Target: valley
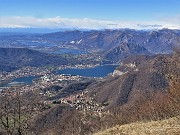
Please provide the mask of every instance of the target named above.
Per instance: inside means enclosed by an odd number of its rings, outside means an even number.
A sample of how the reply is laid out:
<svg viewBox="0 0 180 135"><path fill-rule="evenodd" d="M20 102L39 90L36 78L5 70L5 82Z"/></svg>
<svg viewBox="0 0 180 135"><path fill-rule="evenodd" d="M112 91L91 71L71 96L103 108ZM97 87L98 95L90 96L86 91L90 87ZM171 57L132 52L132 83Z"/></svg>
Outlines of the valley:
<svg viewBox="0 0 180 135"><path fill-rule="evenodd" d="M180 0L83 0L0 0L0 135L180 135L180 7Z"/></svg>
<svg viewBox="0 0 180 135"><path fill-rule="evenodd" d="M13 135L20 130L23 134L28 133L33 135L40 134L44 135L48 134L59 135L59 134L66 135L72 134L76 135L101 134L107 134L110 132L121 132L115 130L121 130L121 125L139 122L140 121L162 120L173 117L179 117L180 104L179 100L180 72L180 58L179 50L180 34L179 30L172 30L166 29L147 31L142 31L127 29L115 30L99 30L81 31L77 30L71 31L62 31L54 33L42 34L12 34L0 35L0 85L1 83L0 91L1 119L0 134L6 134L11 131ZM15 120L17 116L21 119L19 121ZM104 130L104 132L100 133L97 132Z"/></svg>

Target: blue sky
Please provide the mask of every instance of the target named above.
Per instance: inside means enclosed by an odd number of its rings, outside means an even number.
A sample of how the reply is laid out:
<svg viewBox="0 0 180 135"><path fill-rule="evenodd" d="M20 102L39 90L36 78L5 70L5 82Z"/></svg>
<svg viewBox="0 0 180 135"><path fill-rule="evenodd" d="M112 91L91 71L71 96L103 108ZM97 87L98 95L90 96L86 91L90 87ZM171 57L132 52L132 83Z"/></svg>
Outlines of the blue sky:
<svg viewBox="0 0 180 135"><path fill-rule="evenodd" d="M157 27L179 28L180 24L180 0L0 0L0 27L75 27L90 28L94 26L94 28L116 28L127 27L138 28L139 26L148 27ZM42 25L38 24L42 22Z"/></svg>

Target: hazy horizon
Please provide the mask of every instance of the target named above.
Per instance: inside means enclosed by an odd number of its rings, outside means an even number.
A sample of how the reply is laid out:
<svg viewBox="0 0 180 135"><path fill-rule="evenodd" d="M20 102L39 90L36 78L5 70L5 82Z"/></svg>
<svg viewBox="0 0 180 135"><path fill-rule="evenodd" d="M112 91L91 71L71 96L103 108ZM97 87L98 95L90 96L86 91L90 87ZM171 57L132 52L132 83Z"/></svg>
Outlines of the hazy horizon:
<svg viewBox="0 0 180 135"><path fill-rule="evenodd" d="M127 1L119 0L105 0L107 1L99 0L75 0L77 1L69 0L33 0L29 1L19 0L0 0L0 28L48 28L57 29L61 28L80 29L117 29L121 28L140 29L160 29L164 28L175 29L180 29L180 8L178 8L180 4L179 0L146 0L148 1L140 0L125 0Z"/></svg>

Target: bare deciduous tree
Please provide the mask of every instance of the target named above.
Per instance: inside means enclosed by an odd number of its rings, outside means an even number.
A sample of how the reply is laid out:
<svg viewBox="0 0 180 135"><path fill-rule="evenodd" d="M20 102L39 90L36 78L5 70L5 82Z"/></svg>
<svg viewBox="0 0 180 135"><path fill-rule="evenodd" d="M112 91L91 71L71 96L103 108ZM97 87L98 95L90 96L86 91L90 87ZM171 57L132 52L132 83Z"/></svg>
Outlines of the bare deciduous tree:
<svg viewBox="0 0 180 135"><path fill-rule="evenodd" d="M11 135L16 134L20 135L28 133L27 132L31 122L30 122L33 116L35 110L37 110L38 106L37 108L36 96L29 96L27 99L27 95L22 94L19 87L15 87L0 93L0 132L1 130L4 134Z"/></svg>

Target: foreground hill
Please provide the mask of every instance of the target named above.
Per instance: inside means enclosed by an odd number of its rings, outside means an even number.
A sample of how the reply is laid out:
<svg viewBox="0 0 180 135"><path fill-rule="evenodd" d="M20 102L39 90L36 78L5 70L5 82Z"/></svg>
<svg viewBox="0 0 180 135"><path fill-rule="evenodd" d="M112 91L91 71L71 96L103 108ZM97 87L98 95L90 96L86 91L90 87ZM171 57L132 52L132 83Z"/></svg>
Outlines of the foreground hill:
<svg viewBox="0 0 180 135"><path fill-rule="evenodd" d="M106 130L95 134L93 135L162 135L176 135L180 134L180 117L178 116L176 117L171 118L164 120L155 121L147 122L140 122L124 125L120 126L116 126L112 128Z"/></svg>
<svg viewBox="0 0 180 135"><path fill-rule="evenodd" d="M159 55L151 57L147 56L141 56L130 58L125 60L121 66L117 68L113 75L92 83L87 87L80 90L85 92L85 94L77 93L73 95L68 96L62 100L66 101L56 106L51 108L37 116L32 127L32 131L36 134L48 134L57 135L61 134L66 135L72 134L77 135L85 135L92 134L99 131L118 125L130 124L135 122L142 121L162 120L168 118L175 117L180 115L180 71L180 64L179 54L172 55ZM149 128L152 124L152 129L155 125L150 123ZM56 101L63 99L59 97L60 99L57 98ZM178 124L176 120L174 124ZM143 128L141 132L144 132Z"/></svg>
<svg viewBox="0 0 180 135"><path fill-rule="evenodd" d="M130 135L131 129L141 126L147 125L147 129L139 128L139 130L134 130L135 134L138 132L142 133L146 132L150 132L152 127L152 133L156 133L156 129L163 127L162 133L174 132L178 134L179 130L175 131L168 128L166 126L166 121L161 121L143 124L142 121L152 121L163 120L169 118L174 118L167 122L170 127L173 125L177 127L180 114L180 58L179 60L180 54L179 53L171 55L141 56L126 59L115 71L112 76L88 82L81 82L70 84L64 88L58 87L59 91L56 96L41 95L42 92L47 93L51 88L52 92L54 88L50 87L46 89L37 89L31 93L24 93L24 98L21 99L28 99L26 104L32 103L32 106L36 106L32 112L28 115L32 119L28 119L28 127L21 132L26 132L32 135L90 135L109 128L116 127L104 132L109 134L112 130L112 133L124 132ZM5 134L7 128L2 126L0 129L0 134ZM131 125L125 125L125 124L136 123ZM5 104L9 104L12 102L8 102ZM22 106L23 110L26 106ZM5 112L3 116L7 116ZM119 127L124 124L125 126ZM15 111L11 111L12 114ZM157 131L158 133L162 131ZM73 94L69 93L73 92Z"/></svg>
<svg viewBox="0 0 180 135"><path fill-rule="evenodd" d="M131 105L139 99L145 99L149 97L150 99L151 94L155 94L156 95L158 93L164 95L168 94L170 86L170 82L172 77L180 77L180 67L179 63L180 63L179 55L158 55L160 56L152 57L145 57L143 58L142 56L136 57L138 59L129 58L129 60L124 61L124 64L117 68L116 73L117 71L117 75L97 84L92 87L89 93L97 102L102 104L105 103L107 104L106 108L127 104ZM144 61L139 61L142 60Z"/></svg>

